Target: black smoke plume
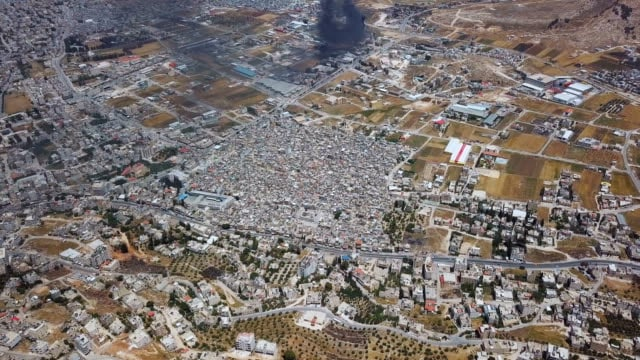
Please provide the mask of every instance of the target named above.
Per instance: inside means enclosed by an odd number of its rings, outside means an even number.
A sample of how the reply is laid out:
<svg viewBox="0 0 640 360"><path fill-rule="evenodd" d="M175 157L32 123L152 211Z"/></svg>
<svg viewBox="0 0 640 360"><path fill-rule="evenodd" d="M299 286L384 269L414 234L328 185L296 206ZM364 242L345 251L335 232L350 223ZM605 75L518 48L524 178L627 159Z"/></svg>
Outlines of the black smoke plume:
<svg viewBox="0 0 640 360"><path fill-rule="evenodd" d="M321 13L319 18L318 29L320 37L324 43L323 50L329 50L348 49L353 47L360 43L365 37L365 18L353 3L352 0L321 0Z"/></svg>

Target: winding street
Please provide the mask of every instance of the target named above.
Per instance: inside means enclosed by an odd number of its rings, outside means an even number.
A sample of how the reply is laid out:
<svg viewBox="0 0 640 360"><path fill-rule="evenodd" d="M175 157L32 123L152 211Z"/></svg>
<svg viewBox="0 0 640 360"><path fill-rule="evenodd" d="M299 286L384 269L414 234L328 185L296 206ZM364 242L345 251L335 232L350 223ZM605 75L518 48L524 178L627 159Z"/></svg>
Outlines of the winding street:
<svg viewBox="0 0 640 360"><path fill-rule="evenodd" d="M442 340L433 340L424 335L419 335L412 332L406 332L397 328L381 325L374 325L364 324L345 319L334 314L326 308L312 307L290 307L271 310L263 312L235 316L231 317L234 322L239 321L263 318L268 316L284 314L294 312L313 311L322 313L326 315L328 320L354 330L373 330L388 331L407 338L426 344L437 346L454 347L464 345L479 345L482 341L473 339L468 339L455 335L439 335L448 337Z"/></svg>

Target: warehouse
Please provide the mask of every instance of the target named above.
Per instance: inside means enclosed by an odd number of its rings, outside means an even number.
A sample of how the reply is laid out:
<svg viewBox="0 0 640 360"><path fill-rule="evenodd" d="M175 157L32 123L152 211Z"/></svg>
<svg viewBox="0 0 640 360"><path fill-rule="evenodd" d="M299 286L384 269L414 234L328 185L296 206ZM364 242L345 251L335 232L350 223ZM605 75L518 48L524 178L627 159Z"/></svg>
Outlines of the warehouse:
<svg viewBox="0 0 640 360"><path fill-rule="evenodd" d="M464 165L467 161L471 151L471 146L463 142L456 138L452 138L449 142L445 149L445 153L451 154L449 162L455 164L459 164Z"/></svg>

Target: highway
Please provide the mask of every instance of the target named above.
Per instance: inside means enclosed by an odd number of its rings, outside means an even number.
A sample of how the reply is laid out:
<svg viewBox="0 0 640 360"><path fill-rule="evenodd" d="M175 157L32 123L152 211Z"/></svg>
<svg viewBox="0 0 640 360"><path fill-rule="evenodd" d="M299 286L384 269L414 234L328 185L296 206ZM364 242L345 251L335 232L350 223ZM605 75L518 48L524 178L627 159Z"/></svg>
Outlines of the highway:
<svg viewBox="0 0 640 360"><path fill-rule="evenodd" d="M258 313L234 316L231 318L234 322L238 321L262 318L272 315L277 315L295 312L313 311L325 314L328 320L332 321L354 330L372 330L389 331L422 343L437 346L455 347L461 345L479 345L482 341L473 339L468 339L455 335L447 335L434 333L434 337L446 336L446 339L438 340L433 340L424 335L419 335L412 332L408 332L392 327L381 325L374 325L364 324L345 319L334 314L326 308L318 307L293 307L289 308L281 308Z"/></svg>

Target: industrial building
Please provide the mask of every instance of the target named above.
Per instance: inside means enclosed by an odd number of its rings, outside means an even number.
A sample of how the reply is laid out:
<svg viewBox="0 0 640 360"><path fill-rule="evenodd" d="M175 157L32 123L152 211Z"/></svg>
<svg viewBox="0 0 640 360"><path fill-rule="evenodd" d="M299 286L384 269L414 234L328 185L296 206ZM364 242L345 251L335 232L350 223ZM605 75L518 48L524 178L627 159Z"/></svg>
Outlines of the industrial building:
<svg viewBox="0 0 640 360"><path fill-rule="evenodd" d="M463 142L456 138L451 138L444 151L447 153L451 154L449 162L453 164L459 164L464 165L467 161L471 151L471 146Z"/></svg>
<svg viewBox="0 0 640 360"><path fill-rule="evenodd" d="M458 118L469 119L477 119L482 120L486 118L490 115L489 111L491 107L485 104L462 104L458 103L453 105L449 107L448 112L453 116Z"/></svg>
<svg viewBox="0 0 640 360"><path fill-rule="evenodd" d="M187 206L192 206L197 207L203 209L208 208L214 210L223 210L230 206L233 201L233 197L223 195L204 191L193 190L183 194L180 199L184 201Z"/></svg>
<svg viewBox="0 0 640 360"><path fill-rule="evenodd" d="M301 89L300 86L286 82L273 79L269 78L265 78L258 81L256 83L265 87L270 90L280 94L284 96L289 96Z"/></svg>
<svg viewBox="0 0 640 360"><path fill-rule="evenodd" d="M244 76L249 78L253 78L257 75L255 71L246 67L238 65L237 65L232 69L236 72Z"/></svg>
<svg viewBox="0 0 640 360"><path fill-rule="evenodd" d="M563 104L572 106L576 106L580 105L583 101L582 97L573 93L566 91L560 93L553 96L553 100L556 102Z"/></svg>
<svg viewBox="0 0 640 360"><path fill-rule="evenodd" d="M537 73L539 74L535 74L527 76L523 85L525 87L538 92L542 92L546 89L553 85L553 83L556 79L554 77L543 74Z"/></svg>

